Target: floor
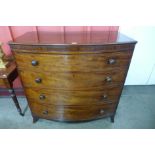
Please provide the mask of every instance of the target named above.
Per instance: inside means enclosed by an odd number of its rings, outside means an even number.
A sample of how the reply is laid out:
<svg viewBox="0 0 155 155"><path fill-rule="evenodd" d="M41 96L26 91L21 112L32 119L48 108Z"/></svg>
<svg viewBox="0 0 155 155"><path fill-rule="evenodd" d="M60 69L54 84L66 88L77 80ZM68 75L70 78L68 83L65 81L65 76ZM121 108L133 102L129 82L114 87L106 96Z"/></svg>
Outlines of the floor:
<svg viewBox="0 0 155 155"><path fill-rule="evenodd" d="M0 97L0 128L11 129L31 129L29 128L38 129L43 129L47 128L52 129L103 129L145 129L149 128L151 129L155 128L155 86L125 86L123 90L123 91L117 111L115 118L115 123L111 123L109 118L101 119L87 122L77 123L67 123L59 122L44 120L40 119L37 123L33 124L32 119L29 108L27 107L27 103L25 98L24 97L20 97L18 98L21 105L24 110L25 114L24 118L18 114L14 105L11 99L11 98Z"/></svg>

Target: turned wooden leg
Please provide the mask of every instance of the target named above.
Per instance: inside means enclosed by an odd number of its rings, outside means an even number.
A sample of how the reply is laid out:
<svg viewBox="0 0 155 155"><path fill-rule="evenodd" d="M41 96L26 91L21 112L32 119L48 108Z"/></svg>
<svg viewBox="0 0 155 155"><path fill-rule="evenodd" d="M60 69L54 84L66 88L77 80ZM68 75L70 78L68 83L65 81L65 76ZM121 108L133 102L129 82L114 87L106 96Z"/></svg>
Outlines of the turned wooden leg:
<svg viewBox="0 0 155 155"><path fill-rule="evenodd" d="M33 123L36 123L39 119L39 117L33 116L32 115L33 119Z"/></svg>
<svg viewBox="0 0 155 155"><path fill-rule="evenodd" d="M114 115L109 118L111 118L111 122L114 123L114 119L115 115Z"/></svg>
<svg viewBox="0 0 155 155"><path fill-rule="evenodd" d="M14 91L14 89L9 89L9 93L10 93L13 100L18 111L21 116L24 116L24 114L23 114L18 101L16 95Z"/></svg>

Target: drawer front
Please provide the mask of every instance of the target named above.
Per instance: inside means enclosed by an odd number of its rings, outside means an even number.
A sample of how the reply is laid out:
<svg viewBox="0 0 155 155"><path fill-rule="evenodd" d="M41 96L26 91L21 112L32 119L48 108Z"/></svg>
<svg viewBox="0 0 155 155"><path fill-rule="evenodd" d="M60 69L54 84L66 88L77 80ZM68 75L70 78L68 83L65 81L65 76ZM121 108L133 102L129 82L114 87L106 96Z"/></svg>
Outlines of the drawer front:
<svg viewBox="0 0 155 155"><path fill-rule="evenodd" d="M39 105L35 103L31 104L30 103L30 108L33 115L42 118L54 120L67 121L79 121L95 119L106 116L109 116L113 114L115 109L114 107L96 106L66 106L68 107L60 106L50 106L50 107Z"/></svg>
<svg viewBox="0 0 155 155"><path fill-rule="evenodd" d="M103 88L114 86L112 85L123 83L124 81L126 71L127 70L123 68L121 69L114 69L110 71L104 72L96 72L84 73L80 72L78 73L70 72L60 73L62 72L44 73L35 72L25 71L19 71L19 73L25 87L29 87L46 88L54 89L73 90L84 90L101 89L105 89Z"/></svg>
<svg viewBox="0 0 155 155"><path fill-rule="evenodd" d="M26 88L25 91L27 97L29 101L34 102L41 104L45 106L52 105L85 105L101 105L116 104L118 100L119 96L121 92L121 87L113 87L113 88L100 91L101 90L97 91L70 91L52 90L43 89L31 88Z"/></svg>
<svg viewBox="0 0 155 155"><path fill-rule="evenodd" d="M41 71L49 72L50 71L84 71L88 72L97 71L103 71L106 66L106 68L111 67L119 67L128 66L131 58L132 54L131 52L107 52L109 53L99 54L84 54L66 55L62 55L46 54L42 54L18 53L15 54L17 65L18 63L18 68L23 68L24 70Z"/></svg>

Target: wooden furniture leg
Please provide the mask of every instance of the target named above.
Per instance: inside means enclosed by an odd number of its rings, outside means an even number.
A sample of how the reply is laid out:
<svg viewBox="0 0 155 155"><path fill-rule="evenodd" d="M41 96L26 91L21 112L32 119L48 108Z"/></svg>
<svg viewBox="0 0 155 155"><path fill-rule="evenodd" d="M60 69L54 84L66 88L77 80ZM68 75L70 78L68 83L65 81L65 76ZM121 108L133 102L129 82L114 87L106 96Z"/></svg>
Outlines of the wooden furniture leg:
<svg viewBox="0 0 155 155"><path fill-rule="evenodd" d="M13 88L13 84L14 80L18 77L18 73L16 65L14 62L10 62L9 66L5 68L1 69L3 68L0 68L0 85L3 85L8 89L12 99L13 99L13 100L18 111L21 116L24 116L24 114L23 114L18 101L15 93Z"/></svg>
<svg viewBox="0 0 155 155"><path fill-rule="evenodd" d="M114 123L114 119L115 115L114 115L109 118L111 118L111 122Z"/></svg>
<svg viewBox="0 0 155 155"><path fill-rule="evenodd" d="M39 119L39 117L33 116L32 115L33 119L33 123L36 123Z"/></svg>
<svg viewBox="0 0 155 155"><path fill-rule="evenodd" d="M9 92L13 100L18 111L21 116L24 116L24 114L23 114L18 101L15 93L13 88L11 88L10 87Z"/></svg>

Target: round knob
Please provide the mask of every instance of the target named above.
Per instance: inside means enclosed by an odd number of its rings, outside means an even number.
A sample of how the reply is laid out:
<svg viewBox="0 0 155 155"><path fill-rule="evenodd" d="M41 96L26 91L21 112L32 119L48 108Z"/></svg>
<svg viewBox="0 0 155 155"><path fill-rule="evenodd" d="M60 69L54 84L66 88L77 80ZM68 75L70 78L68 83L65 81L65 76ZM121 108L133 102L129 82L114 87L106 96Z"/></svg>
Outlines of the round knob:
<svg viewBox="0 0 155 155"><path fill-rule="evenodd" d="M35 81L37 83L41 83L42 81L42 79L40 78L36 78Z"/></svg>
<svg viewBox="0 0 155 155"><path fill-rule="evenodd" d="M115 64L116 62L116 60L114 59L109 59L108 62L110 64Z"/></svg>
<svg viewBox="0 0 155 155"><path fill-rule="evenodd" d="M38 61L34 60L33 59L31 63L33 67L34 66L37 66L39 64Z"/></svg>
<svg viewBox="0 0 155 155"><path fill-rule="evenodd" d="M43 94L39 96L40 100L44 100L46 98L45 95L43 95Z"/></svg>
<svg viewBox="0 0 155 155"><path fill-rule="evenodd" d="M113 81L112 80L112 78L108 76L107 78L106 76L106 81L109 82Z"/></svg>
<svg viewBox="0 0 155 155"><path fill-rule="evenodd" d="M43 113L44 115L48 115L48 111L46 110L44 110Z"/></svg>
<svg viewBox="0 0 155 155"><path fill-rule="evenodd" d="M104 114L105 111L102 109L100 110L100 114Z"/></svg>
<svg viewBox="0 0 155 155"><path fill-rule="evenodd" d="M107 95L105 93L103 96L103 99L107 99Z"/></svg>

